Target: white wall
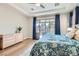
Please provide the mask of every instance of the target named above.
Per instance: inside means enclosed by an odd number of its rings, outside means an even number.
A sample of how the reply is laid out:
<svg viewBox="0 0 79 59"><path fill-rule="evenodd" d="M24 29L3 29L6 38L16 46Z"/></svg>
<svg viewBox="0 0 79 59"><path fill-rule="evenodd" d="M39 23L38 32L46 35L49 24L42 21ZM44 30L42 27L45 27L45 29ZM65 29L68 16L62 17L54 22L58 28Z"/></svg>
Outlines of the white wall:
<svg viewBox="0 0 79 59"><path fill-rule="evenodd" d="M76 17L75 13L75 9L73 10L73 14L72 21L73 19L72 24L73 28L75 28L75 15Z"/></svg>
<svg viewBox="0 0 79 59"><path fill-rule="evenodd" d="M69 13L63 13L65 14L60 14L60 20L61 24L60 22L61 26L61 34L66 34L67 33L67 29L69 26ZM72 28L75 28L75 8L73 11L72 24Z"/></svg>
<svg viewBox="0 0 79 59"><path fill-rule="evenodd" d="M67 33L68 23L69 25L68 18L68 13L63 13L65 14L60 14L60 24L61 30L61 34L66 34Z"/></svg>
<svg viewBox="0 0 79 59"><path fill-rule="evenodd" d="M19 11L12 7L7 4L0 4L0 34L3 35L15 33L16 27L19 25L23 27L22 32L24 36L24 38L29 38L32 30L31 29L31 25L30 20L32 20L32 18L30 17L25 16L19 12ZM30 29L30 30L29 31L29 29Z"/></svg>

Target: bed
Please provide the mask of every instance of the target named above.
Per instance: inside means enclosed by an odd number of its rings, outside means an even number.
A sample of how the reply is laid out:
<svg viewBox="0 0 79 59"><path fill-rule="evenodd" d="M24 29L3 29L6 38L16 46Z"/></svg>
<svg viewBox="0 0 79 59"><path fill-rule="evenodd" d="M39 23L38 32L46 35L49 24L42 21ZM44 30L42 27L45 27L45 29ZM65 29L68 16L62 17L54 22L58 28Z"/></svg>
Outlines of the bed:
<svg viewBox="0 0 79 59"><path fill-rule="evenodd" d="M30 55L33 56L72 56L70 55L75 56L79 55L79 50L78 52L79 48L79 47L77 47L74 45L60 44L61 43L52 42L54 43L48 42L38 42L38 43L34 45L33 49L31 51ZM77 49L77 50L76 51L76 49Z"/></svg>
<svg viewBox="0 0 79 59"><path fill-rule="evenodd" d="M47 33L41 37L38 41L35 41L37 42L32 45L34 46L32 46L27 50L29 50L28 53L29 51L28 55L31 56L72 56L70 55L74 56L78 56L79 54L79 41L73 40L72 40L68 37L64 35L53 35L49 33ZM25 53L25 55L26 55L26 54Z"/></svg>

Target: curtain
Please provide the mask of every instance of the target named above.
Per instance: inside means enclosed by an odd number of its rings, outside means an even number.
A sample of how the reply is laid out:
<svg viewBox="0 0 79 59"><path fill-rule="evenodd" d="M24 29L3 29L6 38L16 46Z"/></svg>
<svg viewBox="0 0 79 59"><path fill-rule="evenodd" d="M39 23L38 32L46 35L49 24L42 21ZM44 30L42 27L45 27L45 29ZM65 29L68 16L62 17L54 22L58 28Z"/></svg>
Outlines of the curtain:
<svg viewBox="0 0 79 59"><path fill-rule="evenodd" d="M56 35L60 35L61 34L60 29L60 15L58 14L59 15L55 15L55 33Z"/></svg>
<svg viewBox="0 0 79 59"><path fill-rule="evenodd" d="M76 17L75 24L79 24L79 7L76 7L75 12L76 10Z"/></svg>
<svg viewBox="0 0 79 59"><path fill-rule="evenodd" d="M33 34L32 36L34 40L35 38L36 40L36 17L33 17L33 32L32 30Z"/></svg>
<svg viewBox="0 0 79 59"><path fill-rule="evenodd" d="M69 19L69 27L72 27L72 20L73 12L70 12Z"/></svg>

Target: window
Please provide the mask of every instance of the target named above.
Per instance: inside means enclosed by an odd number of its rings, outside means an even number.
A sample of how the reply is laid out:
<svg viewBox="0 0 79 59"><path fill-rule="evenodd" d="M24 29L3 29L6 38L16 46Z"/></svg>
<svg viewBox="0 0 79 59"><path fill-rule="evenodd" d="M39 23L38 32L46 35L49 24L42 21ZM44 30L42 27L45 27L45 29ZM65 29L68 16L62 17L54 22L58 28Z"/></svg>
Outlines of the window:
<svg viewBox="0 0 79 59"><path fill-rule="evenodd" d="M67 14L67 26L68 28L72 28L73 26L73 12L71 12Z"/></svg>
<svg viewBox="0 0 79 59"><path fill-rule="evenodd" d="M41 37L43 35L47 32L54 34L55 30L54 32L55 26L55 18L48 18L46 19L37 19L36 22L36 34L37 38Z"/></svg>

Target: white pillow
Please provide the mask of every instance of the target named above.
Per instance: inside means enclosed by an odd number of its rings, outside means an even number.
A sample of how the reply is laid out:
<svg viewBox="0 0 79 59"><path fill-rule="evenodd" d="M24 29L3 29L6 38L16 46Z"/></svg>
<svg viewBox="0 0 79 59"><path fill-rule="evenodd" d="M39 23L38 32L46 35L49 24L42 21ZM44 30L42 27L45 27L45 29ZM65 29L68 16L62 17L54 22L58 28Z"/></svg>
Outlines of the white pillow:
<svg viewBox="0 0 79 59"><path fill-rule="evenodd" d="M71 30L73 31L67 33L66 36L70 38L74 38L73 37L75 34L76 29Z"/></svg>
<svg viewBox="0 0 79 59"><path fill-rule="evenodd" d="M70 38L74 38L73 37L75 33L67 33L66 36Z"/></svg>
<svg viewBox="0 0 79 59"><path fill-rule="evenodd" d="M75 34L79 34L79 30L78 29L75 33Z"/></svg>

